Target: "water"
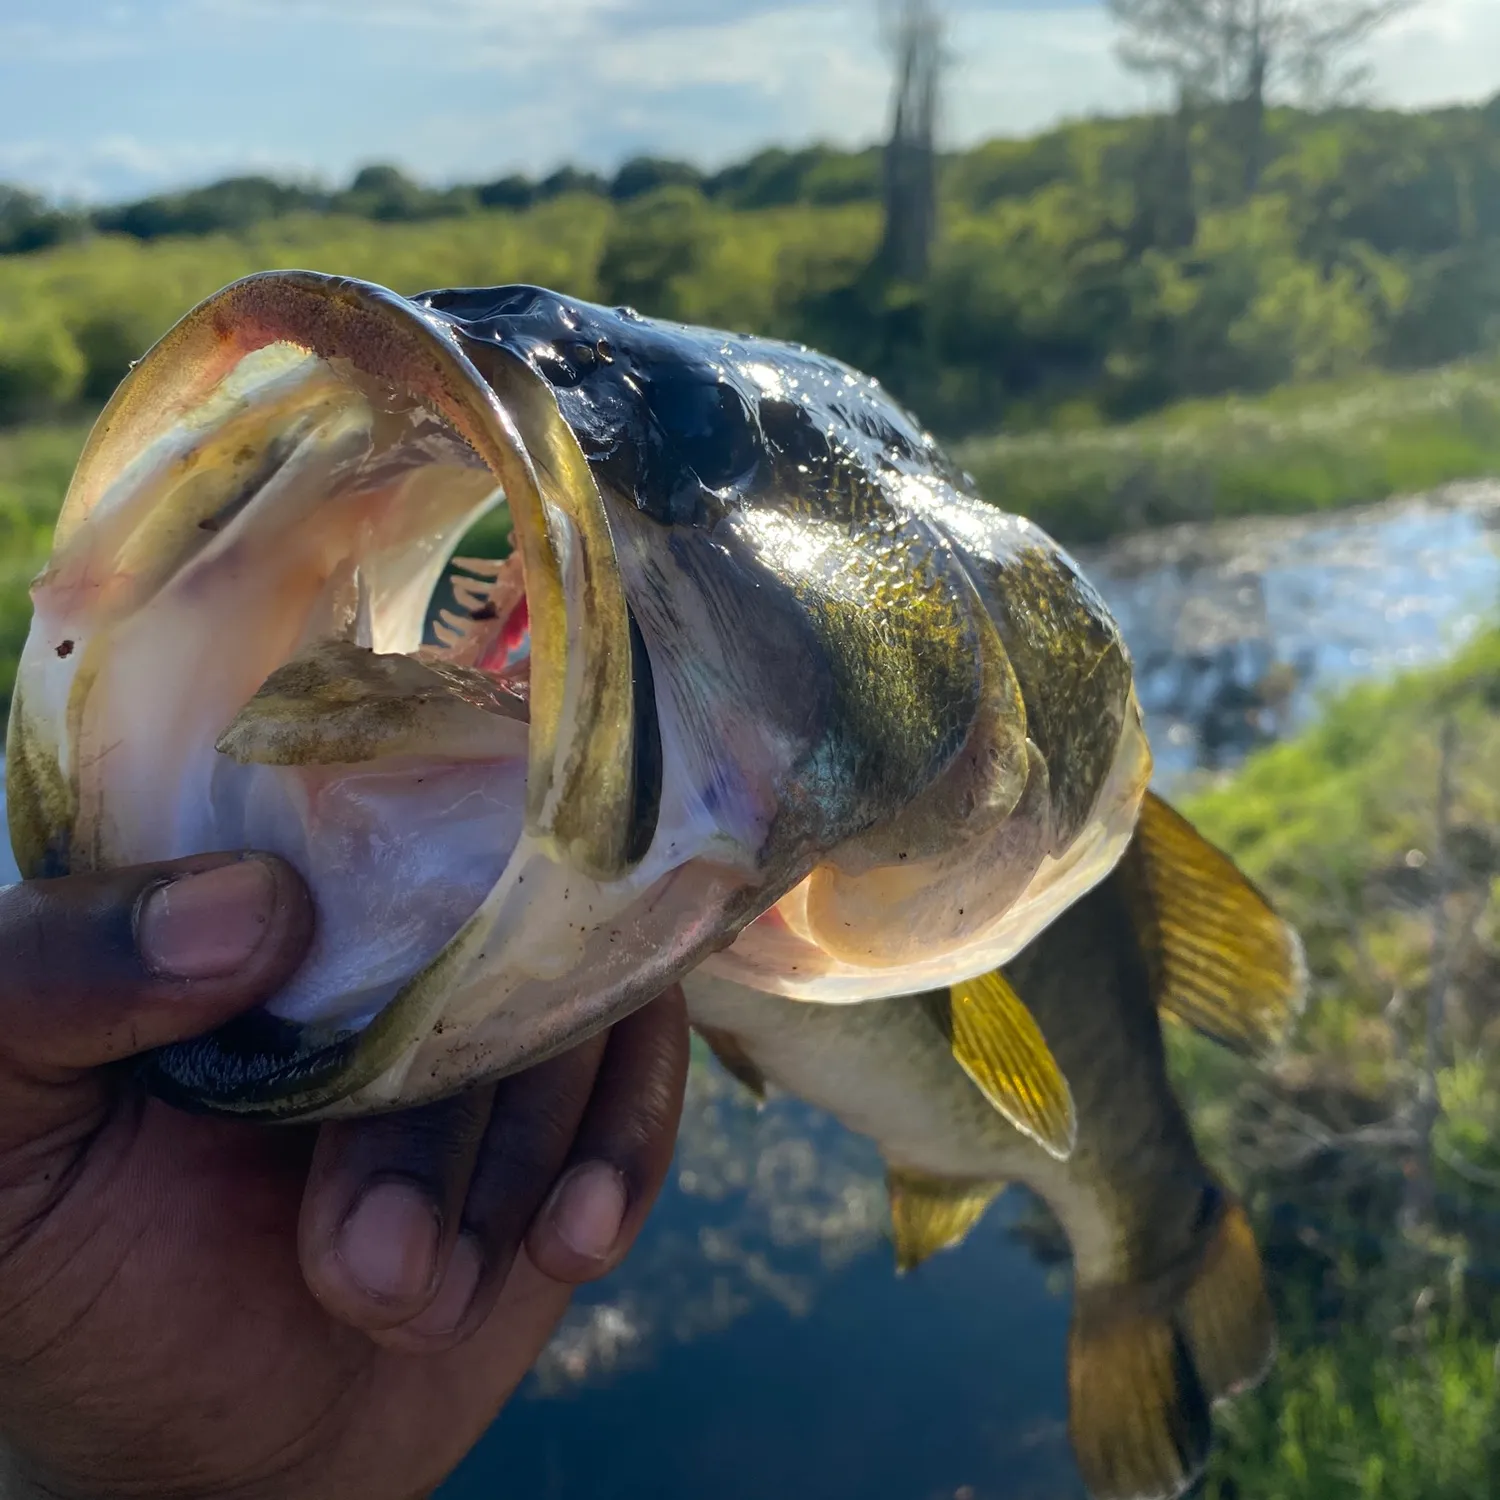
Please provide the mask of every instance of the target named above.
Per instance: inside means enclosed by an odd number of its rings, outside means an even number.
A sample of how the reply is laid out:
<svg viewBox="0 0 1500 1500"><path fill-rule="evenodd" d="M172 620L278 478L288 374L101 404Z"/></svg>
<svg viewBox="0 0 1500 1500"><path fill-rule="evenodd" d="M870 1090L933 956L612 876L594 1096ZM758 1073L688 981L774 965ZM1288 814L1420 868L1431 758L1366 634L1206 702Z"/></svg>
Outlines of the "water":
<svg viewBox="0 0 1500 1500"><path fill-rule="evenodd" d="M881 1166L872 1148L797 1101L779 1099L759 1113L706 1058L696 1056L673 1174L630 1262L606 1284L582 1293L534 1375L440 1495L446 1500L475 1500L500 1492L553 1500L755 1500L785 1494L843 1500L1065 1500L1080 1493L1065 1440L1064 1336L1069 1306L1059 1268L1046 1269L1027 1247L1025 1195L1009 1193L964 1244L898 1281L890 1267ZM1500 483L1318 519L1181 528L1079 558L1120 619L1133 653L1158 761L1158 783L1170 787L1198 767L1232 765L1252 746L1307 722L1321 696L1349 682L1445 657L1490 616L1500 592ZM15 877L7 850L0 848L0 880Z"/></svg>

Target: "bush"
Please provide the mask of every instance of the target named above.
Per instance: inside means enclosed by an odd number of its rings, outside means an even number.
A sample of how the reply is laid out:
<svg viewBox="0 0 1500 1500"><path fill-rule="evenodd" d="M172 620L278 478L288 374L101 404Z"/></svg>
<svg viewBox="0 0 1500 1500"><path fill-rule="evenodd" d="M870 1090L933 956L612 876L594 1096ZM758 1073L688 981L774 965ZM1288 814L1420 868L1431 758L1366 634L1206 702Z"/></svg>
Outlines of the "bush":
<svg viewBox="0 0 1500 1500"><path fill-rule="evenodd" d="M0 312L0 423L17 421L61 407L76 399L82 387L87 367L86 359L68 330L44 314L27 315L19 311L7 317Z"/></svg>

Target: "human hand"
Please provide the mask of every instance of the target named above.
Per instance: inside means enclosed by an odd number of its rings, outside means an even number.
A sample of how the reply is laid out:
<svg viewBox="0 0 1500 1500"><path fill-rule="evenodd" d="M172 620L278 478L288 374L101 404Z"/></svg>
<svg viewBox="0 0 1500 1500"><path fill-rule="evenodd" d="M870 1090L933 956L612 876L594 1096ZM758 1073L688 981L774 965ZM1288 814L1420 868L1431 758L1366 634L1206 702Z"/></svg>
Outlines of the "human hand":
<svg viewBox="0 0 1500 1500"><path fill-rule="evenodd" d="M540 1354L577 1284L604 1274L624 1257L658 1192L671 1158L686 1072L687 1034L681 994L674 990L573 1052L493 1086L402 1114L312 1127L274 1127L183 1115L142 1093L127 1064L133 1054L210 1030L274 991L304 956L313 920L305 888L277 859L225 855L0 889L0 1443L9 1447L16 1494L102 1500L133 1496L393 1500L429 1495L466 1453Z"/></svg>

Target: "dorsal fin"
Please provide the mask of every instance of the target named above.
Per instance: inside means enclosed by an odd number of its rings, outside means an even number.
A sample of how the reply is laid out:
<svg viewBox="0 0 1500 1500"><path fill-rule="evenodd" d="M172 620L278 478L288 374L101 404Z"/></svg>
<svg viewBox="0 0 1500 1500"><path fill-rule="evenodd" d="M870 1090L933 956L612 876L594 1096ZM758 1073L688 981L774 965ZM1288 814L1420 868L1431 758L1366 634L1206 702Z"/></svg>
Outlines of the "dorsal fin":
<svg viewBox="0 0 1500 1500"><path fill-rule="evenodd" d="M1151 973L1154 1000L1163 1013L1241 1054L1262 1055L1278 1047L1306 999L1307 971L1300 937L1274 910L1269 900L1237 867L1162 799L1148 792L1143 802L1134 838L1113 875L1127 899Z"/></svg>
<svg viewBox="0 0 1500 1500"><path fill-rule="evenodd" d="M898 1274L910 1271L934 1253L960 1244L1007 1184L949 1180L891 1166L886 1174Z"/></svg>
<svg viewBox="0 0 1500 1500"><path fill-rule="evenodd" d="M1069 1157L1076 1140L1077 1124L1070 1090L1034 1018L1001 973L996 971L950 986L950 1027L953 1055L992 1105L1018 1129L1060 1160Z"/></svg>

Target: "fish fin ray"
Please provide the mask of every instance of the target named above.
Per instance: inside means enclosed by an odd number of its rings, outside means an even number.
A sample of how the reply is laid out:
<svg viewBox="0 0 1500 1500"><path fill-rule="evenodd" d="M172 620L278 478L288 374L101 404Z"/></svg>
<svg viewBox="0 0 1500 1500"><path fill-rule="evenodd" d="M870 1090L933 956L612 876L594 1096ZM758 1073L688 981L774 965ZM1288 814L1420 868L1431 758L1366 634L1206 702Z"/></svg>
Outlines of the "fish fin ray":
<svg viewBox="0 0 1500 1500"><path fill-rule="evenodd" d="M1168 1315L1114 1305L1112 1295L1102 1290L1077 1298L1069 1340L1069 1433L1078 1467L1092 1500L1176 1500L1190 1490L1206 1468L1212 1438L1211 1405L1195 1369L1188 1346Z"/></svg>
<svg viewBox="0 0 1500 1500"><path fill-rule="evenodd" d="M1002 974L994 971L950 987L951 1040L954 1057L996 1110L1055 1157L1066 1160L1074 1148L1077 1127L1071 1091L1034 1018Z"/></svg>
<svg viewBox="0 0 1500 1500"><path fill-rule="evenodd" d="M1094 1500L1175 1500L1193 1487L1205 1468L1212 1439L1212 1407L1259 1384L1270 1370L1276 1350L1276 1325L1252 1228L1241 1204L1213 1183L1206 1190L1195 1257L1156 1282L1080 1287L1076 1293L1069 1347L1070 1431L1079 1466Z"/></svg>
<svg viewBox="0 0 1500 1500"><path fill-rule="evenodd" d="M1210 1400L1219 1402L1252 1388L1263 1380L1274 1360L1277 1342L1276 1323L1264 1281L1259 1251L1245 1209L1235 1200L1224 1194L1206 1247L1178 1309L1178 1323Z"/></svg>
<svg viewBox="0 0 1500 1500"><path fill-rule="evenodd" d="M766 1076L750 1057L737 1037L731 1032L709 1026L695 1025L695 1029L723 1068L753 1095L759 1104L765 1102L767 1087Z"/></svg>
<svg viewBox="0 0 1500 1500"><path fill-rule="evenodd" d="M1297 932L1276 913L1267 897L1218 849L1163 800L1149 792L1143 802L1134 840L1120 864L1120 877L1149 963L1157 1006L1169 1017L1242 1055L1263 1056L1279 1046L1306 1002L1308 976L1303 946Z"/></svg>
<svg viewBox="0 0 1500 1500"><path fill-rule="evenodd" d="M960 1245L993 1201L1005 1190L1005 1183L943 1179L891 1166L886 1174L898 1275L908 1272L937 1252Z"/></svg>

